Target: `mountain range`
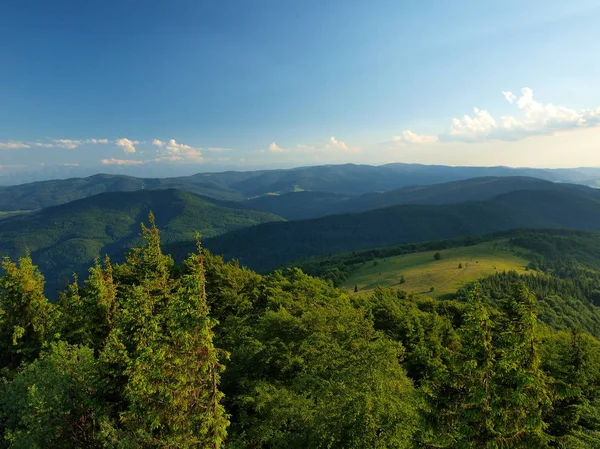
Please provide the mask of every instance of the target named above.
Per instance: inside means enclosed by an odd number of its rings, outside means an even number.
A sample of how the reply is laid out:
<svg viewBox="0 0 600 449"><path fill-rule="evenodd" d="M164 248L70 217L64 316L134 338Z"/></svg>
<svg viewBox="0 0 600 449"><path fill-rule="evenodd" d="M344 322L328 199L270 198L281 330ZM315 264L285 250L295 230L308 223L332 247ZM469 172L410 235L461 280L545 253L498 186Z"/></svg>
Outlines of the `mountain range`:
<svg viewBox="0 0 600 449"><path fill-rule="evenodd" d="M238 258L242 264L258 270L267 271L295 260L317 255L463 236L527 227L564 228L591 230L600 230L600 192L582 190L567 186L563 189L549 190L518 190L496 196L490 200L434 205L422 204L400 205L358 213L334 215L312 219L265 224L228 233L205 241L205 245L216 254L221 254L228 258Z"/></svg>
<svg viewBox="0 0 600 449"><path fill-rule="evenodd" d="M193 249L195 232L201 233L206 248L229 259L234 258L253 269L267 271L306 257L530 227L600 230L600 191L584 185L561 182L567 180L582 182L593 178L593 171L460 167L447 167L394 164L378 167L349 165L273 170L274 171L205 173L176 178L138 178L116 175L106 175L50 181L0 188L0 255L21 256L27 249L48 279L48 290L53 290L73 273L82 274L94 259L106 253L117 261L122 259L124 250L137 242L141 222L146 221L150 210L155 214L166 250L178 258ZM475 174L489 175L482 177L471 177ZM531 173L547 179L534 178Z"/></svg>
<svg viewBox="0 0 600 449"><path fill-rule="evenodd" d="M142 178L120 175L100 174L84 178L71 178L0 187L0 211L33 210L60 204L106 192L174 188L218 199L241 201L266 195L303 191L325 192L349 197L374 192L383 192L411 186L431 185L477 177L497 177L516 176L533 177L549 181L581 184L596 186L600 177L600 169L560 169L556 170L500 167L455 167L397 163L377 166L346 164L275 170L245 171L231 171L215 173L200 173L190 176L163 178Z"/></svg>

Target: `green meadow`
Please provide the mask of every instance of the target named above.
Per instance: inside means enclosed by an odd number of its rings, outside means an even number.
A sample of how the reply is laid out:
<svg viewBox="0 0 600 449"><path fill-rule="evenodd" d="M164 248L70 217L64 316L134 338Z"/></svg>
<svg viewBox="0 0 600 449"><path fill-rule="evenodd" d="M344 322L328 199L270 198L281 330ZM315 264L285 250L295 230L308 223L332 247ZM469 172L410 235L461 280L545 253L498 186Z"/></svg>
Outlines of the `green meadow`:
<svg viewBox="0 0 600 449"><path fill-rule="evenodd" d="M373 260L357 266L345 283L345 287L352 291L357 285L359 293L372 290L379 286L400 288L406 291L433 295L437 297L454 292L466 284L494 273L513 270L519 273L524 273L529 262L520 254L526 251L509 245L506 240L482 243L478 245L453 248L439 251L440 259L436 260L434 256L438 251L430 251Z"/></svg>

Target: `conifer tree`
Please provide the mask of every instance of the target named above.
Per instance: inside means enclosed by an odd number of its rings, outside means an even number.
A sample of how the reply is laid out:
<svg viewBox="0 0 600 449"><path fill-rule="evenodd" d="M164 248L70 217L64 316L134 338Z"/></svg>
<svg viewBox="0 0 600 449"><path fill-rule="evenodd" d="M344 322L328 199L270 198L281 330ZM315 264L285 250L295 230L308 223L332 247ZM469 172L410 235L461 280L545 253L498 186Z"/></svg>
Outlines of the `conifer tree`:
<svg viewBox="0 0 600 449"><path fill-rule="evenodd" d="M28 362L36 358L47 339L51 338L53 321L52 312L52 306L44 295L44 278L32 261L31 256L28 254L16 263L11 262L7 257L2 263L4 274L0 279L0 368L7 367L12 370L17 367L23 362Z"/></svg>
<svg viewBox="0 0 600 449"><path fill-rule="evenodd" d="M469 307L464 315L464 324L460 330L461 345L457 370L458 384L461 392L458 404L459 440L464 446L467 442L475 447L485 447L487 443L493 440L495 432L494 428L495 424L493 409L493 382L495 359L493 344L493 328L488 309L483 305L481 290L478 284L468 294Z"/></svg>
<svg viewBox="0 0 600 449"><path fill-rule="evenodd" d="M497 341L497 359L495 381L497 392L495 407L497 411L495 419L496 429L499 434L498 443L508 447L543 447L546 439L543 432L546 426L542 418L544 412L550 403L547 393L546 379L540 367L540 358L536 335L537 313L537 303L534 296L523 283L517 283L512 288L512 294L506 299L500 301L501 317L498 324Z"/></svg>
<svg viewBox="0 0 600 449"><path fill-rule="evenodd" d="M57 305L61 314L61 338L73 344L81 344L89 346L97 351L101 350L112 326L116 309L116 287L113 281L113 269L108 255L102 265L97 258L93 266L89 270L89 276L81 288L75 276L74 282L68 286L66 290L60 293Z"/></svg>
<svg viewBox="0 0 600 449"><path fill-rule="evenodd" d="M118 394L125 400L126 406L120 412L124 438L131 446L194 448L208 447L219 448L225 437L228 420L221 403L222 395L218 390L219 374L223 368L218 359L218 352L212 344L214 322L209 318L205 295L203 262L200 254L190 256L179 273L175 268L172 259L161 252L159 232L151 214L149 227L141 227L145 244L129 253L125 264L115 267L117 308L114 322L102 358L114 380Z"/></svg>

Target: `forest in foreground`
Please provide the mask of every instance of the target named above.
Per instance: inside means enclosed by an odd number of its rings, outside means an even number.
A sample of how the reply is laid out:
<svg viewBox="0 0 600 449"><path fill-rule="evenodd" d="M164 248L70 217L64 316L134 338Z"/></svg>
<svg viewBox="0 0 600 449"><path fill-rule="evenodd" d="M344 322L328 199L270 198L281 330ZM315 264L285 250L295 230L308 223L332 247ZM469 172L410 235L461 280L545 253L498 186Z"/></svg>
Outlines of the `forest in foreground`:
<svg viewBox="0 0 600 449"><path fill-rule="evenodd" d="M199 248L180 265L161 251L160 234L151 215L149 227L142 226L143 244L131 250L123 263L113 264L108 258L91 266L87 279L74 280L53 304L44 295L44 279L28 255L15 262L5 258L0 285L0 447L171 448L587 448L600 446L600 342L593 336L594 316L579 323L574 310L563 320L570 299L584 297L598 282L580 270L574 278L558 271L522 276L512 273L499 274L462 288L453 299L440 300L380 287L369 295L353 295L333 287L333 283L309 276L295 267L263 276ZM545 314L538 316L539 298L543 300Z"/></svg>

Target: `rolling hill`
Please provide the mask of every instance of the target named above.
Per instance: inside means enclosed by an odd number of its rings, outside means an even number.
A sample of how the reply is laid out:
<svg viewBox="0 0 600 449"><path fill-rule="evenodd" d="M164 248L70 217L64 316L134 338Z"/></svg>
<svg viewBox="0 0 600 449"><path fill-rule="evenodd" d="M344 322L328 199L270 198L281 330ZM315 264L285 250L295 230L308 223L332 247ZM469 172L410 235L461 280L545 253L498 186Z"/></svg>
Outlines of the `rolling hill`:
<svg viewBox="0 0 600 449"><path fill-rule="evenodd" d="M372 192L334 204L330 207L330 214L359 212L398 205L415 204L429 204L433 205L454 204L471 201L484 201L489 200L499 195L521 190L541 190L570 192L574 190L592 195L598 193L594 189L580 185L572 184L557 183L536 178L520 176L498 177L489 177L473 178L445 183L410 187L384 192Z"/></svg>
<svg viewBox="0 0 600 449"><path fill-rule="evenodd" d="M12 216L0 221L0 254L14 257L23 255L26 249L30 250L33 259L47 277L49 284L54 284L59 280L88 267L96 257L105 254L118 257L135 242L140 231L140 222L147 221L149 212L153 210L165 244L194 238L195 232L199 232L204 238L244 227L284 219L274 215L242 208L236 203L213 200L190 193L172 189L104 193L58 206L50 207L34 213Z"/></svg>
<svg viewBox="0 0 600 449"><path fill-rule="evenodd" d="M568 169L562 170L522 169L503 167L457 167L410 164L392 164L377 166L346 164L308 167L280 170L265 170L241 172L231 171L216 173L200 173L190 176L163 178L138 178L130 176L101 174L88 177L36 182L14 186L0 186L0 211L35 210L106 192L174 188L218 199L239 201L275 193L280 194L302 191L322 192L345 196L356 196L371 192L383 192L411 186L437 184L477 177L502 177L511 176L534 177L555 182L566 182L596 185L600 176L600 170ZM386 204L400 204L395 200L385 200L376 207ZM298 216L308 217L305 211ZM374 198L365 198L367 202Z"/></svg>
<svg viewBox="0 0 600 449"><path fill-rule="evenodd" d="M600 193L571 191L524 190L500 195L488 201L463 203L450 205L405 205L373 210L361 213L336 215L313 219L279 223L269 223L251 228L232 232L208 240L204 243L211 251L229 258L237 258L242 263L259 270L268 270L295 260L318 255L369 248L487 233L525 227L543 227L600 230Z"/></svg>
<svg viewBox="0 0 600 449"><path fill-rule="evenodd" d="M311 192L307 191L286 193L281 195L266 195L243 202L250 208L276 214L291 220L316 218L328 215L359 212L393 206L411 204L455 204L470 201L485 201L502 194L520 190L542 190L570 192L574 190L592 195L597 194L596 190L582 185L557 183L536 178L520 176L491 177L473 178L436 184L406 187L384 192L373 192L351 197L323 192Z"/></svg>
<svg viewBox="0 0 600 449"><path fill-rule="evenodd" d="M34 210L67 203L76 200L107 192L127 192L145 189L161 189L176 188L218 199L229 200L237 200L242 198L239 193L208 179L197 177L167 178L159 179L142 178L120 175L99 174L85 178L73 178L61 180L42 181L14 186L0 187L0 211L25 210Z"/></svg>

